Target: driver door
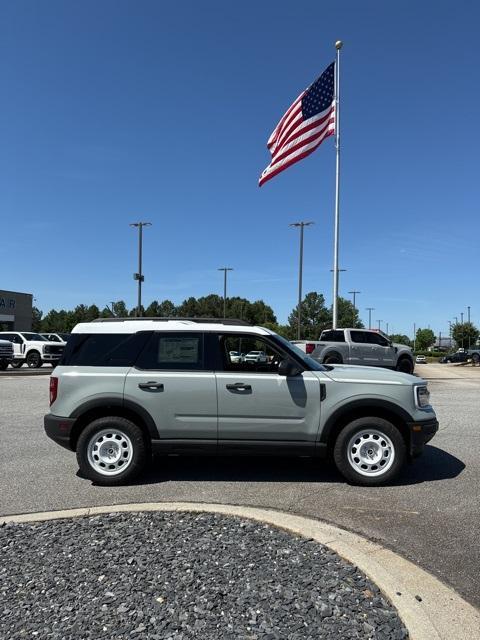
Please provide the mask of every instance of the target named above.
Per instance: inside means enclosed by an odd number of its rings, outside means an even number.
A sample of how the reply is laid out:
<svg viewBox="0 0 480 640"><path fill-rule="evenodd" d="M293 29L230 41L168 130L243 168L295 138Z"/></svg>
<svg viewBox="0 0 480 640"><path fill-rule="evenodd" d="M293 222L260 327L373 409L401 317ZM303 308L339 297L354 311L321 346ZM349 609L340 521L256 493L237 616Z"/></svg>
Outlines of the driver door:
<svg viewBox="0 0 480 640"><path fill-rule="evenodd" d="M230 333L218 336L221 359L220 370L216 370L218 406L218 428L219 446L227 446L235 442L239 445L248 444L252 449L270 443L302 444L314 446L320 424L320 382L313 372L304 371L295 376L286 377L278 374L278 363L287 356L279 347L260 336L235 334ZM231 363L230 358L230 351L248 352L253 351L261 351L265 353L267 362L249 362Z"/></svg>

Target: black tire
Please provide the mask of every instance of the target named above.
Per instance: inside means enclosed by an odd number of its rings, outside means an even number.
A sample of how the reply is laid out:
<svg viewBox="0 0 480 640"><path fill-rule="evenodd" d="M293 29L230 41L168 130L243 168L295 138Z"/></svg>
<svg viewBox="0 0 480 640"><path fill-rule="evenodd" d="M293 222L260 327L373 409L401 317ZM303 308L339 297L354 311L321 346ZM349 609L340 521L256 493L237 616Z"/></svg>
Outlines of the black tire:
<svg viewBox="0 0 480 640"><path fill-rule="evenodd" d="M42 360L39 352L37 351L30 351L27 355L26 359L26 363L29 368L38 368L42 366Z"/></svg>
<svg viewBox="0 0 480 640"><path fill-rule="evenodd" d="M1 371L5 371L6 370L8 366L8 362L6 361L0 361L0 369Z"/></svg>
<svg viewBox="0 0 480 640"><path fill-rule="evenodd" d="M398 429L391 423L384 419L372 416L356 419L345 426L339 434L335 442L333 456L337 468L347 481L353 484L367 486L378 486L391 482L399 473L404 463L406 455L406 447L404 439ZM372 462L362 466L362 461L369 456L370 446L373 451L373 457L367 459ZM363 457L360 446L363 440ZM355 435L359 436L356 442Z"/></svg>
<svg viewBox="0 0 480 640"><path fill-rule="evenodd" d="M323 363L326 364L342 364L343 360L340 354L334 352L329 354L323 359Z"/></svg>
<svg viewBox="0 0 480 640"><path fill-rule="evenodd" d="M115 416L97 418L85 427L78 440L76 452L78 465L82 474L99 485L110 486L120 485L129 482L139 475L146 467L150 456L150 449L142 431L136 424L124 418ZM119 452L114 464L106 464L100 453L102 445L98 446L100 442L104 442L103 446L108 448L110 443ZM122 458L124 453L128 453L123 462ZM108 455L109 449L104 452ZM126 443L125 449L121 447ZM123 470L121 464L125 464ZM103 470L99 470L103 464ZM110 467L116 467L112 471Z"/></svg>
<svg viewBox="0 0 480 640"><path fill-rule="evenodd" d="M479 365L480 361L480 354L478 353L474 353L472 356L472 360L474 365L476 366Z"/></svg>
<svg viewBox="0 0 480 640"><path fill-rule="evenodd" d="M18 360L10 363L12 367L16 369L22 367L23 363L24 365L24 360Z"/></svg>
<svg viewBox="0 0 480 640"><path fill-rule="evenodd" d="M409 358L408 357L404 357L399 359L397 363L396 370L404 373L411 374L413 373L414 369L414 365L413 361Z"/></svg>

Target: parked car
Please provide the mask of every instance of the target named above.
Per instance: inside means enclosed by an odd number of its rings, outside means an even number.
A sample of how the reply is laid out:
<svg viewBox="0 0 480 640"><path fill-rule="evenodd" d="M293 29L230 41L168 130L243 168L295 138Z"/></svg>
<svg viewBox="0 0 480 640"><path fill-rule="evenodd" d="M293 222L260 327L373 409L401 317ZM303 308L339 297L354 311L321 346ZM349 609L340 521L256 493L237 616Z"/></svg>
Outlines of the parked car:
<svg viewBox="0 0 480 640"><path fill-rule="evenodd" d="M62 355L64 349L65 343L59 344L53 344L37 333L33 332L14 332L2 331L0 334L0 339L7 340L13 343L14 353L14 359L11 365L15 368L20 368L25 362L29 368L41 367L44 362L52 364L53 367L58 363Z"/></svg>
<svg viewBox="0 0 480 640"><path fill-rule="evenodd" d="M77 324L65 349L62 361L50 379L50 413L43 419L47 435L59 444L75 452L82 475L100 484L113 485L131 481L147 464L153 451L165 454L193 453L284 454L333 459L338 469L349 482L364 485L377 485L389 482L399 473L406 458L416 458L438 429L438 422L430 404L427 383L420 378L389 370L344 365L324 366L307 356L284 339L268 329L231 321L144 319L116 319ZM257 354L255 360L232 365L228 354L239 341Z"/></svg>
<svg viewBox="0 0 480 640"><path fill-rule="evenodd" d="M472 356L464 350L460 350L454 353L448 354L441 358L439 362L444 363L456 363L467 362Z"/></svg>
<svg viewBox="0 0 480 640"><path fill-rule="evenodd" d="M266 355L263 351L249 351L246 355L244 359L245 363L246 362L268 363L268 359Z"/></svg>
<svg viewBox="0 0 480 640"><path fill-rule="evenodd" d="M427 359L425 355L417 355L415 361L416 364L427 364Z"/></svg>
<svg viewBox="0 0 480 640"><path fill-rule="evenodd" d="M230 360L233 363L239 363L243 362L245 358L245 354L241 353L237 351L231 351L229 352Z"/></svg>

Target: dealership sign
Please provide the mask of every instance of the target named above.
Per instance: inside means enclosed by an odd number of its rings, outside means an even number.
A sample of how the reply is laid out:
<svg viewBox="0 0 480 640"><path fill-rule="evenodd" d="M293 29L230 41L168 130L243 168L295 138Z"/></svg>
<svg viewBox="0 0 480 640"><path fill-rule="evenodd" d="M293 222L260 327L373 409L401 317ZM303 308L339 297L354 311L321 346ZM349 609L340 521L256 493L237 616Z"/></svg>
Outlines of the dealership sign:
<svg viewBox="0 0 480 640"><path fill-rule="evenodd" d="M15 305L16 303L15 299L9 299L0 297L0 309L15 309Z"/></svg>

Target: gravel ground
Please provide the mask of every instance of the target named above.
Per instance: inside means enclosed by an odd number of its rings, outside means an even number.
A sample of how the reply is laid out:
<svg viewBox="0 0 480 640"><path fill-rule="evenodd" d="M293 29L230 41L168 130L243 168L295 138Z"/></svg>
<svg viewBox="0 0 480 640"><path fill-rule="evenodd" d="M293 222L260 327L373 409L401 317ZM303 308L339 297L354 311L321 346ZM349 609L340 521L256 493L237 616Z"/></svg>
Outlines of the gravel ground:
<svg viewBox="0 0 480 640"><path fill-rule="evenodd" d="M205 639L267 640L350 639L401 640L409 637L395 610L382 596L377 587L354 567L320 544L256 522L212 514L161 513L115 514L31 524L6 524L0 530L1 567L0 572L0 637L10 640L25 638L69 640L147 638L151 640L200 638Z"/></svg>

